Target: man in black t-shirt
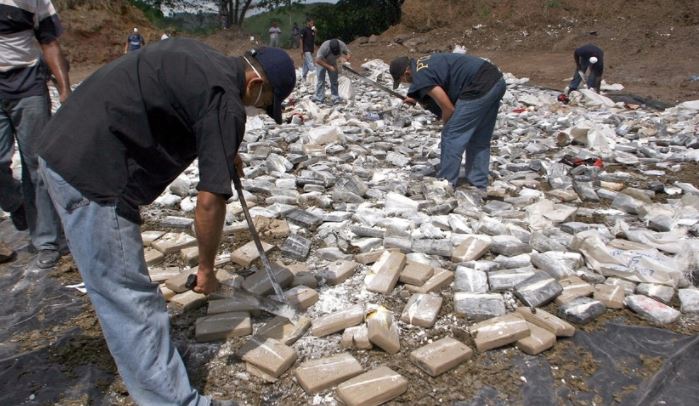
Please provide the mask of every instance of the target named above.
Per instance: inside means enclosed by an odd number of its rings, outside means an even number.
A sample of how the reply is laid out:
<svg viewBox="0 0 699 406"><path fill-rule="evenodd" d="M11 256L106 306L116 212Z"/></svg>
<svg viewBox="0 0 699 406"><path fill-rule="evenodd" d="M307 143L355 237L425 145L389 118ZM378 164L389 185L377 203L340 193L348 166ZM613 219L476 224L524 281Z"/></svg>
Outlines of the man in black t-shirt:
<svg viewBox="0 0 699 406"><path fill-rule="evenodd" d="M315 48L315 40L316 30L313 19L309 18L306 21L306 26L301 31L302 53L303 62L302 75L303 79L305 80L309 71L314 71L315 67L313 55Z"/></svg>
<svg viewBox="0 0 699 406"><path fill-rule="evenodd" d="M587 77L587 87L599 93L604 69L604 65L603 61L604 55L602 50L593 44L587 44L578 48L574 52L574 59L576 66L576 70L568 87L567 93L577 90L582 80L581 74L585 74L589 68L589 73Z"/></svg>
<svg viewBox="0 0 699 406"><path fill-rule="evenodd" d="M466 152L465 174L467 182L483 192L488 184L490 145L500 103L506 89L505 82L499 70L492 64L478 57L453 53L428 55L416 60L405 57L396 58L390 65L390 72L394 80L394 89L402 82L410 83L406 103L419 102L435 114L441 117L444 124L441 140L441 155L438 176L447 180L454 187L458 186L459 173L464 152Z"/></svg>
<svg viewBox="0 0 699 406"><path fill-rule="evenodd" d="M237 153L245 131L245 105L263 108L277 123L281 123L281 103L291 92L295 84L294 63L285 51L277 48L262 48L240 57L227 57L197 41L172 38L129 54L101 68L79 86L68 103L55 116L44 131L51 139L39 150L41 170L65 230L73 256L99 319L108 345L130 394L139 405L209 405L211 400L191 388L184 365L170 338L168 314L157 284L151 282L145 262L140 228L139 206L150 203L198 157L199 176L195 226L199 249L199 262L195 292L207 295L220 287L214 273L214 260L221 237L227 199L232 196L231 182L234 170L241 174Z"/></svg>

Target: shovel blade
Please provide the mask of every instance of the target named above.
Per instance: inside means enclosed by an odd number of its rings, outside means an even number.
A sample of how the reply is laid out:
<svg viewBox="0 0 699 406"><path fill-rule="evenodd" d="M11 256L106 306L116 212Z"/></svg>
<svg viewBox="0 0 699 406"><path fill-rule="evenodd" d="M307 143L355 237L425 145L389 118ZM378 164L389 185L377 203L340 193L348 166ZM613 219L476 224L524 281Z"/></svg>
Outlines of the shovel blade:
<svg viewBox="0 0 699 406"><path fill-rule="evenodd" d="M211 294L209 298L221 298L219 299L237 298L244 302L252 304L257 308L277 316L284 317L294 324L298 323L300 317L298 311L294 307L289 304L278 301L271 298L256 294L237 288L222 286L220 290ZM184 285L191 290L196 284L196 274L193 274L188 277L187 283Z"/></svg>
<svg viewBox="0 0 699 406"><path fill-rule="evenodd" d="M274 315L286 318L291 322L295 324L299 321L299 315L297 309L290 305L265 296L260 295L236 288L228 288L228 287L216 293L223 297L237 297L248 302L255 303L259 309Z"/></svg>

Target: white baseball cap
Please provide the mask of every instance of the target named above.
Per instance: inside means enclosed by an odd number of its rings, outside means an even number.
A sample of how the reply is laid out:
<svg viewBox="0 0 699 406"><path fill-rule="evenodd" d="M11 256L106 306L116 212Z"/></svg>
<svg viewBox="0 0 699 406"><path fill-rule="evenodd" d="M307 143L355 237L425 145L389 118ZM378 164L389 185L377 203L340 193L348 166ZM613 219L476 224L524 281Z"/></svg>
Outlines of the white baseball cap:
<svg viewBox="0 0 699 406"><path fill-rule="evenodd" d="M591 64L595 64L598 60L598 58L597 58L593 56L594 57L590 57L589 61Z"/></svg>
<svg viewBox="0 0 699 406"><path fill-rule="evenodd" d="M138 32L138 30L135 26L133 29L133 32Z"/></svg>

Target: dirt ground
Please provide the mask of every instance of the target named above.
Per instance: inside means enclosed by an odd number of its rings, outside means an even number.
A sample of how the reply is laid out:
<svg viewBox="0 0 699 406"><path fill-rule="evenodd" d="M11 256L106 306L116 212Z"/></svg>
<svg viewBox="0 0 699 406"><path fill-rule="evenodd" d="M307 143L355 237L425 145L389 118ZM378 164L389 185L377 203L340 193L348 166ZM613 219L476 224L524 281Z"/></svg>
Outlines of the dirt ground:
<svg viewBox="0 0 699 406"><path fill-rule="evenodd" d="M635 2L632 7L624 0L609 0L602 6L596 1L538 0L480 0L465 2L450 0L421 1L407 0L404 5L402 21L381 34L370 38L358 39L349 44L355 67L367 60L378 58L388 62L401 54L416 57L433 52L450 52L456 44L465 47L469 53L490 59L503 70L519 77L530 77L532 84L562 90L574 71L573 49L590 41L605 50L605 80L609 83L622 83L626 91L643 97L670 103L699 99L699 55L695 42L699 35L699 9L693 0L670 0ZM61 41L72 63L72 81L78 82L100 66L119 57L123 52L123 43L132 27L139 26L148 44L158 40L162 32L152 27L140 11L112 0L107 10L83 6L59 11L66 27L66 33ZM237 55L259 44L251 42L247 34L229 30L198 38L226 54ZM299 67L302 63L301 52L294 50L289 52Z"/></svg>
<svg viewBox="0 0 699 406"><path fill-rule="evenodd" d="M528 377L532 380L530 365L550 370L553 387L560 393L567 393L569 404L579 405L590 404L577 397L583 395L597 400L596 404L602 404L600 394L588 382L598 371L601 360L571 338L560 338L554 348L538 356L524 356L512 346L484 353L476 353L472 359L450 372L435 378L429 377L408 360L410 352L432 340L450 335L476 348L468 331L469 321L453 316L453 295L450 288L441 292L445 300L434 328L426 329L401 324L401 349L399 354L390 355L378 349L349 351L366 368L386 365L402 374L410 383L408 391L391 404L455 404L459 401L471 399L486 389L494 391L495 400L485 401L481 404L525 404L522 393ZM185 361L193 385L206 393L225 398L232 397L253 405L288 405L333 404L333 391L325 391L315 396L306 394L296 382L291 373L285 373L278 381L271 383L245 373L245 365L234 352L248 339L241 337L214 343L197 343L194 339L194 320L206 314L204 307L187 313L174 312L171 321L173 338ZM16 334L10 339L23 352L49 346L49 362L58 364L64 374L75 375L86 365L95 366L112 378L94 382L99 391L105 394L104 404L133 405L106 347L98 322L86 296L82 296L84 311L73 319L47 329ZM339 333L321 338L305 336L294 346L301 360L336 354L342 350L339 345ZM589 325L577 326L580 334L595 334L612 322L638 326L652 326L629 310L609 310ZM640 382L656 373L663 365L661 358L641 354L640 360L629 359L629 367L620 366L625 378ZM390 296L377 295L367 299L399 314L411 294L399 286ZM50 276L62 285L80 283L80 277L70 258L66 257ZM698 319L683 316L679 321L663 328L679 334L694 335L699 333ZM364 272L360 272L342 284L341 295L353 295L363 287ZM67 398L57 403L63 405L93 404L96 400L86 395L79 399ZM246 238L226 238L223 249L234 249ZM620 400L637 389L633 387L619 388L615 395ZM272 317L261 315L253 319L256 328ZM176 266L180 260L176 254L167 256L166 263ZM58 340L77 327L80 333L67 339ZM555 314L558 306L552 304L543 308ZM271 260L282 259L278 251L272 251ZM231 271L244 272L241 267L228 264Z"/></svg>

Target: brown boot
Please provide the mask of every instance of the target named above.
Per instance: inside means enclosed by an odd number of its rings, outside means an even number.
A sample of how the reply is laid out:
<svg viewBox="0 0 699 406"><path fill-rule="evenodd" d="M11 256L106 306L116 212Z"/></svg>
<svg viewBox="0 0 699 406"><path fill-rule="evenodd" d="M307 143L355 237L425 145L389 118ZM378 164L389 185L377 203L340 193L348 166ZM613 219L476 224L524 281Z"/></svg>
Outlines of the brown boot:
<svg viewBox="0 0 699 406"><path fill-rule="evenodd" d="M0 241L0 263L2 263L7 262L13 260L16 256L16 252L8 247L4 242Z"/></svg>

